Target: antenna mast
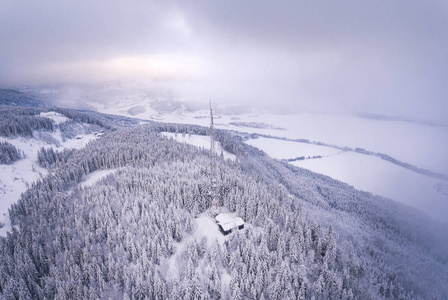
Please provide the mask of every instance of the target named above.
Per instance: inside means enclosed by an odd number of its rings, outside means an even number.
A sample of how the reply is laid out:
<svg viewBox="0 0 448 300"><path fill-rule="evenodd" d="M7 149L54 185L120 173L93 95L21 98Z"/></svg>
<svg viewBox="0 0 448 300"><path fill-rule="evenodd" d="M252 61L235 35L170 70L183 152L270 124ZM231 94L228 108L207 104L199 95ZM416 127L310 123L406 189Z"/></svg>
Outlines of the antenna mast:
<svg viewBox="0 0 448 300"><path fill-rule="evenodd" d="M213 111L211 103L211 99L209 100L210 108L210 143L211 175L210 173L211 183L210 189L211 197L211 211L213 215L217 209L216 192L215 194L216 188L216 158L215 143L214 128L213 115Z"/></svg>
<svg viewBox="0 0 448 300"><path fill-rule="evenodd" d="M210 148L211 156L214 157L215 155L215 149L214 132L214 124L213 115L213 111L211 103L211 99L209 100L210 106Z"/></svg>

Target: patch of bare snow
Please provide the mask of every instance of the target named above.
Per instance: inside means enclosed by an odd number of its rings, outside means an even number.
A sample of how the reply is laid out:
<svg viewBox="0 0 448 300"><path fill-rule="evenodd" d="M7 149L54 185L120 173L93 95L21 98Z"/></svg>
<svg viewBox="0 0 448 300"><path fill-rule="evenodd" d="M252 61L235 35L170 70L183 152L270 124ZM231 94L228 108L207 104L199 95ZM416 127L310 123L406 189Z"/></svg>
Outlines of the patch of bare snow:
<svg viewBox="0 0 448 300"><path fill-rule="evenodd" d="M52 111L48 112L43 112L38 116L50 118L55 124L60 124L70 120L70 119L59 113Z"/></svg>

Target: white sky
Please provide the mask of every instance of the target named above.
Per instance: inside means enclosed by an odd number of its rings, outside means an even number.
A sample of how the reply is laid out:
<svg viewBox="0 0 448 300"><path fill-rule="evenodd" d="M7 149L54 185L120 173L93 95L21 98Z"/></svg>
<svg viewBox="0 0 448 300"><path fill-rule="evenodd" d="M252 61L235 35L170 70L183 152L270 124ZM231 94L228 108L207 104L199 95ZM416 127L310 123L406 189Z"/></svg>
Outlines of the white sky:
<svg viewBox="0 0 448 300"><path fill-rule="evenodd" d="M448 113L448 4L445 0L425 1L410 0L384 1L300 1L296 0L274 1L166 1L44 0L40 1L0 0L0 88L44 85L103 84L107 82L135 82L147 86L162 84L184 99L201 100L212 98L217 102L255 105L283 111L315 110L337 112L365 112L440 122L444 122Z"/></svg>

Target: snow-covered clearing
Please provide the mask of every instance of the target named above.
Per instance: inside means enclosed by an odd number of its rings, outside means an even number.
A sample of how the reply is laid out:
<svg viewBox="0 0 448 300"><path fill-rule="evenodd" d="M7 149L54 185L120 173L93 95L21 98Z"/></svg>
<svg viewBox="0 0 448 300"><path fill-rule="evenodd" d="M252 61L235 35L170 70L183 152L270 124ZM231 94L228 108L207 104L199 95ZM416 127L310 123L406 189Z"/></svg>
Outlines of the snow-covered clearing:
<svg viewBox="0 0 448 300"><path fill-rule="evenodd" d="M53 122L55 124L60 124L70 120L70 119L59 113L52 111L48 112L43 112L38 116L50 118Z"/></svg>
<svg viewBox="0 0 448 300"><path fill-rule="evenodd" d="M168 132L162 132L161 135L166 137L171 138L181 143L185 143L193 145L200 148L210 150L210 137L206 136L191 134L184 134ZM223 154L224 159L229 159L234 161L236 160L236 156L224 150L221 146L219 142L215 142L215 148L218 155Z"/></svg>
<svg viewBox="0 0 448 300"><path fill-rule="evenodd" d="M244 121L256 121L274 124L279 127L286 128L284 131L271 129L245 128L247 131L294 139L307 139L311 141L317 141L342 147L363 148L369 151L387 154L399 160L421 168L428 169L434 172L444 173L448 175L448 155L446 155L446 142L448 138L448 128L401 121L388 121L368 119L345 115L301 114L294 115L271 115L247 116ZM241 127L231 126L230 129L242 131Z"/></svg>
<svg viewBox="0 0 448 300"><path fill-rule="evenodd" d="M85 188L93 185L97 182L111 174L115 173L118 170L116 169L110 169L108 170L100 170L93 172L86 176L79 186L83 188Z"/></svg>

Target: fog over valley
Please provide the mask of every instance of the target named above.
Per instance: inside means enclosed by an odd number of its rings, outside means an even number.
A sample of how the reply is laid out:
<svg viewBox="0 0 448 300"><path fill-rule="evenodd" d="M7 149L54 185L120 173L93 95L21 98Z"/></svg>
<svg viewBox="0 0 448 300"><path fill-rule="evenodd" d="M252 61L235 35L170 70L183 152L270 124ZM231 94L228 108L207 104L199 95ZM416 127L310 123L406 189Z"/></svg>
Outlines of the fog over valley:
<svg viewBox="0 0 448 300"><path fill-rule="evenodd" d="M448 9L445 1L435 1L429 4L418 1L400 1L392 3L365 3L321 1L316 4L303 1L283 1L277 4L270 1L229 3L211 2L206 3L139 1L128 4L120 2L96 1L94 5L88 1L71 1L63 4L47 0L34 3L23 1L2 1L0 13L1 25L0 36L5 43L0 51L0 81L3 87L14 87L48 85L101 84L105 82L137 82L140 87L163 86L180 98L196 101L203 101L211 97L218 103L244 104L287 112L309 110L313 111L366 113L446 124L447 106L448 54L445 50L448 46Z"/></svg>

